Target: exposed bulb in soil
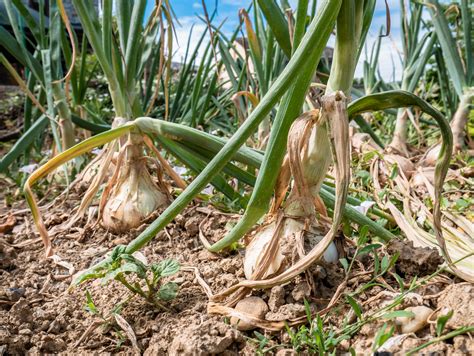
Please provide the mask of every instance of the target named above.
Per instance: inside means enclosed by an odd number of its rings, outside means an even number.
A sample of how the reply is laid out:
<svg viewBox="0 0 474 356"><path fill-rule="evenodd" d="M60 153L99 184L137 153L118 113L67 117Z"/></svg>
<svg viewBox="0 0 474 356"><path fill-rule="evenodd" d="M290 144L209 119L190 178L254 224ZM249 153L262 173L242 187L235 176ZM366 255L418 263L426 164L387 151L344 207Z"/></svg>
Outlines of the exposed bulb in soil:
<svg viewBox="0 0 474 356"><path fill-rule="evenodd" d="M272 277L288 269L298 261L306 256L323 238L325 234L318 227L318 223L315 218L320 189L331 161L331 146L327 129L324 125L320 125L316 122L320 117L318 110L311 110L301 115L293 124L288 135L288 160L293 182L290 193L285 202L283 208L258 230L256 234L247 247L244 259L244 273L248 280L258 280ZM327 262L335 262L339 259L335 245L332 241L324 252L322 257ZM277 190L286 192L286 188L277 187ZM289 180L281 186L289 184Z"/></svg>
<svg viewBox="0 0 474 356"><path fill-rule="evenodd" d="M300 245L300 252L307 252L323 239L322 232L315 227L310 227L309 231L304 231L304 222L289 217L285 217L283 222L283 226L279 235L275 251L272 255L271 262L267 267L265 273L258 279L263 279L274 275L286 269L300 258L296 247ZM265 249L274 237L276 226L276 221L273 221L260 229L247 247L244 259L244 272L247 279L251 279L256 267L261 264ZM338 261L338 252L333 242L324 253L323 257L326 262L332 263ZM301 241L301 233L303 233L303 240Z"/></svg>
<svg viewBox="0 0 474 356"><path fill-rule="evenodd" d="M238 302L235 307L235 310L249 315L260 319L264 319L266 314L269 310L267 304L259 297L252 296L243 299ZM230 321L231 325L235 326L238 330L243 331L253 330L255 326L236 317L231 317Z"/></svg>
<svg viewBox="0 0 474 356"><path fill-rule="evenodd" d="M124 232L137 227L152 213L159 208L167 205L169 201L167 193L153 182L152 178L149 173L144 158L140 153L141 145L129 144L126 148L124 160L119 172L116 183L114 185L110 194L107 198L102 215L102 225L106 228L118 233Z"/></svg>

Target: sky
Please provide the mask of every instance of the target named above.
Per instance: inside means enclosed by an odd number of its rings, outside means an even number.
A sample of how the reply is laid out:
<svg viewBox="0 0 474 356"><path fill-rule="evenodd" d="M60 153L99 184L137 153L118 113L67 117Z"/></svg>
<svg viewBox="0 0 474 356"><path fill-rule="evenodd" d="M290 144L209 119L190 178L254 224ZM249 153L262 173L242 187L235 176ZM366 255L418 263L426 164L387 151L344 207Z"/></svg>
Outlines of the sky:
<svg viewBox="0 0 474 356"><path fill-rule="evenodd" d="M207 31L207 26L197 17L204 15L202 4L202 0L170 0L171 4L177 16L179 23L176 27L176 41L174 57L179 62L184 56L187 42L191 33L191 45L197 42L203 31ZM379 62L379 69L382 76L387 82L393 79L399 80L401 77L402 67L398 50L401 51L400 28L400 2L397 0L387 0L390 6L391 22L391 33L389 37L382 38ZM214 21L215 24L219 24L224 20L223 31L229 34L237 25L239 21L238 13L240 8L247 8L251 1L249 0L217 0L217 15ZM369 53L378 36L380 27L386 25L386 13L384 0L377 0L375 14L366 40L367 53ZM209 14L215 10L216 0L205 0L206 6ZM361 63L365 57L365 50L361 56L356 72L356 77L362 77L363 72ZM289 0L291 7L296 10L297 0ZM150 12L155 1L149 0L147 7ZM332 35L329 44L331 47L334 43L334 39Z"/></svg>

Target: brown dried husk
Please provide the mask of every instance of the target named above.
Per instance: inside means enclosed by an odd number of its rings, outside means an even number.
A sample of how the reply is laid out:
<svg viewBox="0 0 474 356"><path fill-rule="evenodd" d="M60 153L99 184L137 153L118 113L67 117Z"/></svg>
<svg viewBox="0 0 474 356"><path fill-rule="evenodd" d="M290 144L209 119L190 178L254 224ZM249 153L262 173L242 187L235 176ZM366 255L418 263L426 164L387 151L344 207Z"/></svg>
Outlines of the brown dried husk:
<svg viewBox="0 0 474 356"><path fill-rule="evenodd" d="M438 249L446 258L449 269L459 277L472 283L474 279L474 271L473 267L474 257L474 224L461 216L457 216L447 211L443 211L439 223L444 242L440 244L438 237L426 229L426 225L434 228L436 221L434 216L423 200L419 198L415 191L424 186L432 201L435 201L434 174L434 168L420 166L410 180L403 174L397 175L393 180L381 179L380 166L375 160L371 170L375 191L382 191L382 184L389 184L391 188L387 190L390 196L403 203L402 211L388 199L385 203L375 194L378 205L389 209L397 224L409 240L413 242L415 247L428 247ZM453 173L454 171L448 171L447 180L461 178Z"/></svg>
<svg viewBox="0 0 474 356"><path fill-rule="evenodd" d="M251 279L256 269L256 266L262 265L262 261L265 250L269 243L275 238L278 242L272 254L272 258L266 267L264 272L261 278L267 278L275 275L286 269L299 259L320 242L324 235L321 227L316 224L307 227L304 220L288 216L284 216L281 223L282 225L281 229L277 229L278 218L260 227L255 236L246 248L244 260L244 272L247 279ZM326 262L337 262L337 251L335 245L330 245L325 252L323 257Z"/></svg>
<svg viewBox="0 0 474 356"><path fill-rule="evenodd" d="M259 227L251 242L247 245L244 261L244 272L247 279L258 279L271 277L286 269L306 254L305 245L313 247L322 239L323 233L315 219L315 208L310 185L320 185L319 179L324 178L324 174L316 174L318 180L309 183L305 176L305 169L304 165L308 163L308 141L313 131L319 129L315 125L319 115L319 110L313 110L303 114L296 119L289 131L288 146L288 154L284 161L277 181L275 199L269 219L264 225ZM294 184L285 205L285 209L281 211L280 206L287 191L291 175L294 179ZM331 251L327 251L325 258L329 263L337 259L337 252L333 245ZM332 257L335 252L336 258Z"/></svg>

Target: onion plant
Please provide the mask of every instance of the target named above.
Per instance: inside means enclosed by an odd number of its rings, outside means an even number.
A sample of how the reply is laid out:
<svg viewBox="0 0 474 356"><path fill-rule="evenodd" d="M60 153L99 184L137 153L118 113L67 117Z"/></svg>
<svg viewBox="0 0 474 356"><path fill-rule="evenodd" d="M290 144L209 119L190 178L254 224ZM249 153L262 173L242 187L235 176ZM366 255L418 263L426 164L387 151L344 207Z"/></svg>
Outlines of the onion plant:
<svg viewBox="0 0 474 356"><path fill-rule="evenodd" d="M208 248L216 252L236 242L249 232L268 211L272 197L275 192L273 208L260 229L271 229L269 242L263 243L256 266L249 268L251 280L242 282L217 297L216 300L242 288L265 288L288 281L306 269L326 251L338 230L344 211L360 223L361 219L346 206L349 178L349 148L348 121L365 112L415 106L435 118L442 130L443 140L436 175L434 210L435 229L439 234L440 192L449 162L449 154L452 149L452 136L444 117L427 103L406 91L395 91L368 95L350 103L350 96L355 68L374 11L375 0L326 0L321 3L318 12L307 27L305 16L297 16L289 51L284 50L289 57L288 63L270 85L254 109L230 139L226 140L178 124L141 116L145 110L137 88L143 54L138 50L146 46L146 37L141 34L141 21L132 22L143 17L143 0L130 5L125 1L118 6L130 6L133 21L127 26L119 12L117 28L113 27L111 22L111 3L106 0L101 24L90 2L74 1L90 42L108 79L117 117L124 121L116 127L82 142L54 158L32 174L25 185L25 192L36 224L50 254L51 245L32 192L32 186L49 172L69 160L98 146L107 145L98 175L98 181L104 178L115 146L121 147L112 182L122 174L120 161L128 158L130 163L139 162L144 149L139 148L154 138L167 150L200 172L175 200L168 204L166 210L126 247L119 247L122 253L130 254L144 246L195 198L197 194L211 182L225 190L227 182L221 180L221 171L238 177L242 181L255 186L243 217L227 236ZM303 251L295 264L285 262L271 270L277 251L282 251L277 238L282 234L301 237L306 228L313 232L318 228L325 234L324 238L307 254ZM325 94L321 99L321 107L307 99L307 94L322 52L336 24L336 42L335 55ZM257 151L243 146L278 103L277 112L272 125L268 142L263 156ZM284 43L284 23L271 18L265 10L275 5L273 0L260 0L259 4L278 43ZM323 181L332 161L336 178L335 192L324 186ZM73 283L79 283L111 261L107 258L77 278ZM239 162L259 170L256 179L229 161ZM329 207L333 204L332 224L324 224L328 219L321 196ZM309 1L299 0L297 14L306 13ZM92 189L86 196L89 202L95 194ZM112 38L116 30L118 41L105 41ZM102 198L101 210L107 202ZM113 189L110 183L104 191ZM286 197L287 186L292 189ZM132 50L127 46L139 46ZM385 239L392 238L387 233Z"/></svg>
<svg viewBox="0 0 474 356"><path fill-rule="evenodd" d="M422 33L423 13L423 4L412 2L407 3L405 0L400 0L400 6L401 10L400 15L401 26L402 32L401 36L403 48L403 55L402 59L403 69L401 83L401 89L410 92L414 92L424 72L427 63L433 53L433 50L436 39L436 34L431 32ZM407 109L400 109L397 114L396 123L394 134L389 147L404 156L408 156L407 137L408 131L409 113Z"/></svg>
<svg viewBox="0 0 474 356"><path fill-rule="evenodd" d="M83 28L107 81L116 117L113 125L120 126L130 120L143 115L153 107L160 85L164 83L166 115L168 114L169 98L168 84L171 75L172 27L172 11L167 1L159 2L153 9L146 22L144 20L146 1L120 1L116 3L117 23L114 24L112 1L105 0L100 18L97 13L92 1L73 1ZM98 158L91 163L88 169L96 170L97 174L89 187L73 222L84 214L88 206L106 177L110 179L102 194L99 213L103 225L112 230L120 232L137 226L154 211L168 204L170 196L166 187L160 178L158 184L154 183L148 170L144 153L144 144L141 136L130 134L126 139L107 146ZM142 79L145 75L156 86L142 88ZM114 152L118 153L116 160L112 163Z"/></svg>
<svg viewBox="0 0 474 356"><path fill-rule="evenodd" d="M451 80L454 92L458 98L459 102L450 124L453 133L455 153L464 147L465 133L471 105L474 98L474 56L472 32L472 3L468 0L461 0L458 5L460 9L461 16L460 18L463 36L460 38L455 39L448 23L447 16L444 12L443 8L437 0L428 0L426 5L430 14L442 53L442 57L447 71ZM444 96L448 95L452 97L452 90L443 93ZM432 150L432 154L436 155L439 146L434 150Z"/></svg>
<svg viewBox="0 0 474 356"><path fill-rule="evenodd" d="M83 101L88 80L91 74L87 70L85 63L86 55L87 41L83 38L80 56L77 44L77 37L70 23L61 0L49 1L49 7L45 6L44 2L40 2L38 18L34 17L22 1L16 0L8 0L4 2L6 13L13 35L4 27L0 27L0 45L25 68L26 82L21 78L4 54L0 54L0 63L4 65L26 94L24 121L24 134L16 143L9 153L0 160L0 172L5 172L10 165L21 155L25 155L25 163L28 162L28 149L42 134L49 121L58 151L60 152L73 146L76 142L75 126L73 116L80 115L80 107Z"/></svg>
<svg viewBox="0 0 474 356"><path fill-rule="evenodd" d="M374 8L374 2L362 2L342 1L336 27L336 44L333 63L325 95L322 100L321 112L312 112L316 118L301 117L295 121L292 127L288 144L288 156L294 181L283 211L278 212L272 211L265 221L267 225L257 232L247 250L248 258L244 263L244 267L248 281L243 281L214 297L213 301L220 301L230 294L239 291L227 304L234 305L238 299L245 295L248 288L267 288L289 281L307 268L326 252L326 259L329 246L337 231L341 216L341 212L346 200L349 177L349 151L348 122L349 118L345 96L350 92L359 49L368 27ZM314 234L315 216L318 207L315 202L332 157L334 163L336 178L336 204L331 228L320 242L306 255L303 246L305 230ZM249 231L266 210L268 186L270 180L266 180L266 186L259 190L258 181L245 215L228 235L210 249L215 251L237 240ZM440 215L439 206L441 183L445 176L449 162L449 150L452 143L450 133L443 116L424 102L421 106L431 113L439 123L444 133L444 150L437 169L438 179L436 186L435 219L439 222ZM296 248L299 260L292 265L288 260L292 258L290 251ZM295 130L300 132L300 141L296 144L291 142ZM270 143L265 155L275 161L276 153L270 154L272 147ZM266 166L262 165L259 178L272 171L265 171ZM374 94L373 99L374 109L379 103ZM276 186L275 200L279 195L280 186ZM435 226L435 230L440 234L439 226ZM399 106L407 106L409 100ZM406 92L400 92L406 95L405 99L409 98ZM300 223L293 223L300 218ZM325 215L322 208L320 214Z"/></svg>

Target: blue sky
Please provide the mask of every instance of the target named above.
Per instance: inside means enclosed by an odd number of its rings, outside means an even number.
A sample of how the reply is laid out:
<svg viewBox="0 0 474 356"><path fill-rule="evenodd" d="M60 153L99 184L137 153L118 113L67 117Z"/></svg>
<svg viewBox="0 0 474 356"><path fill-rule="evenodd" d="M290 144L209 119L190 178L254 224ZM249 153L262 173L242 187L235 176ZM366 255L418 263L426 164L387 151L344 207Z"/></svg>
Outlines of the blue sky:
<svg viewBox="0 0 474 356"><path fill-rule="evenodd" d="M178 61L184 54L184 50L193 25L194 27L191 39L191 43L196 42L206 27L196 16L204 14L201 0L170 0L171 4L181 25L176 27L177 37L177 41L175 57ZM393 68L395 68L395 78L400 80L401 72L401 65L398 53L397 51L401 50L400 31L400 2L397 0L389 0L392 21L391 32L391 36L382 39L379 67L381 73L386 80L390 80L393 74ZM248 7L250 0L217 0L217 15L214 23L219 24L225 20L225 24L223 28L224 32L230 32L235 27L239 20L238 15L239 9ZM368 36L366 44L369 50L377 38L380 27L386 23L385 4L384 0L377 0L375 15ZM209 13L214 12L216 0L205 0L206 6ZM356 76L362 76L362 67L360 64L356 72ZM290 0L291 7L296 8L297 0ZM154 1L150 0L148 4L149 10L153 7ZM335 43L332 37L329 44ZM365 54L360 58L363 59Z"/></svg>

